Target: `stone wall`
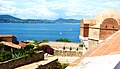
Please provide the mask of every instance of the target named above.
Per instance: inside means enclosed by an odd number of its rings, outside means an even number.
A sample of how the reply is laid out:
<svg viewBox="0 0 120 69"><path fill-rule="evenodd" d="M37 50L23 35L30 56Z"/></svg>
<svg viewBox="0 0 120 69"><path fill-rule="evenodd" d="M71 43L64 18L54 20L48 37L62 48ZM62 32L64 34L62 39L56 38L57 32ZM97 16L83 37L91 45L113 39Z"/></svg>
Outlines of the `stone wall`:
<svg viewBox="0 0 120 69"><path fill-rule="evenodd" d="M88 50L92 49L93 48L98 45L98 41L96 40L90 40L89 38L88 42L89 46L88 45Z"/></svg>
<svg viewBox="0 0 120 69"><path fill-rule="evenodd" d="M112 34L116 32L116 30L112 30L102 29L100 31L100 40L104 40L108 37L112 35Z"/></svg>
<svg viewBox="0 0 120 69"><path fill-rule="evenodd" d="M44 60L44 52L40 52L38 53L33 55L29 57L17 59L15 60L11 60L3 62L0 63L0 69L11 69L24 65L34 62L41 60Z"/></svg>
<svg viewBox="0 0 120 69"><path fill-rule="evenodd" d="M43 65L39 65L37 69L56 69L56 65L57 67L56 62L59 60L57 59L56 59L52 61L47 64Z"/></svg>
<svg viewBox="0 0 120 69"><path fill-rule="evenodd" d="M113 18L107 18L107 20L106 18L100 26L100 35L99 33L100 37L99 36L100 40L103 40L110 36L114 33L119 30L119 24L118 26L119 23Z"/></svg>
<svg viewBox="0 0 120 69"><path fill-rule="evenodd" d="M68 50L55 50L54 53L55 56L67 56L74 57L72 56L78 57L82 56L82 51L70 50L72 51Z"/></svg>

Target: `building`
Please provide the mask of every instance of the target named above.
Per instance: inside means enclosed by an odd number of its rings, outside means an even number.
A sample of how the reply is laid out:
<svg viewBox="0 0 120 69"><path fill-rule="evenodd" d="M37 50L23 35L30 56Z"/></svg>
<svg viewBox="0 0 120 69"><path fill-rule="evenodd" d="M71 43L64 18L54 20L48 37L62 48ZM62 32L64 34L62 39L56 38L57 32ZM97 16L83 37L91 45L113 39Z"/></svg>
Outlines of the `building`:
<svg viewBox="0 0 120 69"><path fill-rule="evenodd" d="M26 44L21 42L17 41L17 38L13 35L0 35L0 51L9 51L13 53L16 49L21 49L21 48L26 46Z"/></svg>
<svg viewBox="0 0 120 69"><path fill-rule="evenodd" d="M95 47L91 49L81 57L68 66L66 69L117 69L118 65L120 60L119 61L120 55L120 30L116 32L109 37L104 40L104 41L100 43Z"/></svg>
<svg viewBox="0 0 120 69"><path fill-rule="evenodd" d="M0 35L0 41L12 42L13 43L17 44L18 43L17 38L13 35Z"/></svg>
<svg viewBox="0 0 120 69"><path fill-rule="evenodd" d="M104 40L108 37L112 35L114 33L120 29L120 12L114 10L108 9L110 10L105 10L105 11L101 13L96 15L95 18L85 18L81 20L80 27L80 38L81 42L83 42L88 49L90 49L94 47Z"/></svg>

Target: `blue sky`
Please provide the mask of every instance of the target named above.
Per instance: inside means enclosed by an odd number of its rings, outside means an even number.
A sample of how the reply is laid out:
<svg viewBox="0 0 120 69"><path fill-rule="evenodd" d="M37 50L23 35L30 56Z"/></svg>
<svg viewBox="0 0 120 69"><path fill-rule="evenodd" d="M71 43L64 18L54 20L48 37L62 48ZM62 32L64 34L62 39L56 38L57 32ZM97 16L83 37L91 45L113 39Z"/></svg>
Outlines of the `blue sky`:
<svg viewBox="0 0 120 69"><path fill-rule="evenodd" d="M18 17L18 18L27 19L54 19L61 18L72 19L70 18L74 19L89 18L91 18L93 17L97 14L101 12L106 9L113 9L119 11L120 11L120 0L0 0L0 15L5 14L7 14Z"/></svg>

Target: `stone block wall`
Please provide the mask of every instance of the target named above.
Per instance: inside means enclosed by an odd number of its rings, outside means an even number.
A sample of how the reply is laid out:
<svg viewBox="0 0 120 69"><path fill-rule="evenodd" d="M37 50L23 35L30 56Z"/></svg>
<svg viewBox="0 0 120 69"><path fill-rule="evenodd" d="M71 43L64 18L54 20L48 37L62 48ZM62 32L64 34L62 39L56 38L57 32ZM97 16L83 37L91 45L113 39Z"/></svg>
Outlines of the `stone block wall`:
<svg viewBox="0 0 120 69"><path fill-rule="evenodd" d="M74 57L72 56L78 57L82 56L82 52L81 51L71 50L72 51L68 50L55 50L54 53L55 56L67 56Z"/></svg>
<svg viewBox="0 0 120 69"><path fill-rule="evenodd" d="M107 30L101 29L100 32L100 40L104 40L108 37L112 35L112 34L116 32L116 30Z"/></svg>
<svg viewBox="0 0 120 69"><path fill-rule="evenodd" d="M119 24L116 19L112 18L108 18L104 20L100 26L100 35L99 33L100 37L100 40L103 40L110 36L114 33L120 29L118 24Z"/></svg>
<svg viewBox="0 0 120 69"><path fill-rule="evenodd" d="M88 45L88 50L92 49L93 48L98 45L98 41L96 40L90 40L89 38L88 42L89 46Z"/></svg>
<svg viewBox="0 0 120 69"><path fill-rule="evenodd" d="M57 59L56 59L52 61L47 64L43 65L39 65L37 69L56 69L56 65L57 67L56 62L59 60Z"/></svg>
<svg viewBox="0 0 120 69"><path fill-rule="evenodd" d="M44 60L44 52L40 52L38 53L33 55L29 57L17 59L15 60L11 60L3 62L0 63L0 69L13 69L20 66L28 64L34 62L41 60Z"/></svg>

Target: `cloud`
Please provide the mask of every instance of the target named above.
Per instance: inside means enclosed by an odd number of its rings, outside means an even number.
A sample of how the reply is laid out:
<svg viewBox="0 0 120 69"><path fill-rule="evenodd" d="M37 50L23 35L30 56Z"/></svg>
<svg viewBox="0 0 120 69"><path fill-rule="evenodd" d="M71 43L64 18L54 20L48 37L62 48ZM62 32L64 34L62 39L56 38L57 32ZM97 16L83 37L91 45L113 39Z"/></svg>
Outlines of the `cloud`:
<svg viewBox="0 0 120 69"><path fill-rule="evenodd" d="M31 1L27 0L0 0L0 14L9 14L14 15L21 18L32 18L47 19L51 19L62 18L60 17L65 18L73 18L80 19L86 17L94 17L96 14L101 12L102 10L110 8L108 9L115 9L120 10L119 8L120 4L120 1L118 0L113 1L113 0L109 1L111 0L102 0L104 1L100 0L101 1L96 0L92 1L88 0L29 0Z"/></svg>
<svg viewBox="0 0 120 69"><path fill-rule="evenodd" d="M15 14L17 9L16 8L15 6L14 8L15 2L11 1L4 1L0 0L0 14Z"/></svg>
<svg viewBox="0 0 120 69"><path fill-rule="evenodd" d="M110 2L105 2L104 5L107 6L111 6L109 7L114 8L119 9L120 3L120 1L108 1Z"/></svg>

